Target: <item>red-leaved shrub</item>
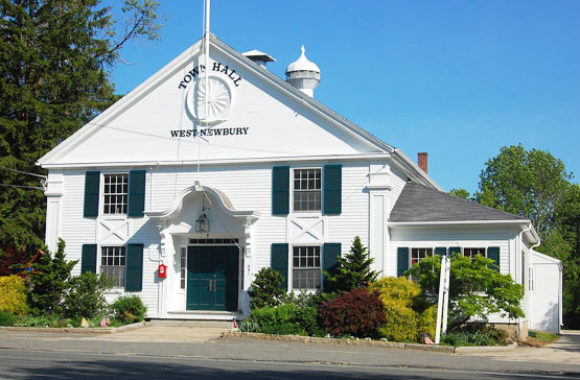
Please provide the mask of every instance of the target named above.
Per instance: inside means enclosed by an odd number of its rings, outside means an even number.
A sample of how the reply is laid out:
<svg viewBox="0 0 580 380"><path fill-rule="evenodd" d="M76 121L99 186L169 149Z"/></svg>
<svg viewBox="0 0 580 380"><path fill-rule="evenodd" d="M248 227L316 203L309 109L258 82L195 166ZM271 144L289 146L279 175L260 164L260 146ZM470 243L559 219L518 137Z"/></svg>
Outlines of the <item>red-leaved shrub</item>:
<svg viewBox="0 0 580 380"><path fill-rule="evenodd" d="M379 338L379 328L385 324L386 320L382 302L379 298L378 292L369 292L365 287L348 292L344 292L342 295L331 301L322 305L319 311L320 320L327 332L334 336L339 336L348 335L363 338L368 337L375 338Z"/></svg>

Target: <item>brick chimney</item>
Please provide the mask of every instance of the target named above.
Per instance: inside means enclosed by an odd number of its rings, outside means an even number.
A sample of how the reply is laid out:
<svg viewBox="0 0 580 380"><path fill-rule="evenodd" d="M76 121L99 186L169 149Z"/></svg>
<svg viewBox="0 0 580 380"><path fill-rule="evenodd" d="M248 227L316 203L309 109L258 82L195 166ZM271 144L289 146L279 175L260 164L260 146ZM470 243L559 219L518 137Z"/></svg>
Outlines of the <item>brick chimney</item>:
<svg viewBox="0 0 580 380"><path fill-rule="evenodd" d="M426 152L421 152L419 153L418 154L418 165L427 175L428 173L428 153Z"/></svg>

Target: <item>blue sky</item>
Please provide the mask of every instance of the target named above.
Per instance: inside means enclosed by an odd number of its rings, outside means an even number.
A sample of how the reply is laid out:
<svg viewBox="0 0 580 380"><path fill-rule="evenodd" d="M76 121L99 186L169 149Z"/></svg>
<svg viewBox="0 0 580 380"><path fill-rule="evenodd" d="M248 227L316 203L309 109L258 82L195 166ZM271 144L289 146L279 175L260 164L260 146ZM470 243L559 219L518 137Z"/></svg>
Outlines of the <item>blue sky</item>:
<svg viewBox="0 0 580 380"><path fill-rule="evenodd" d="M580 155L577 151L580 131L580 1L491 0L449 1L353 1L331 0L255 1L213 0L212 4L211 31L224 42L241 52L253 49L264 51L278 60L268 65L271 71L283 78L287 64L298 58L301 44L305 45L308 58L321 67L322 79L315 93L316 99L388 143L402 150L415 161L417 152L429 152L429 173L444 189L465 188L472 193L477 190L480 173L488 159L498 154L501 147L521 143L527 148L547 150L564 162L568 171L580 174ZM123 50L122 57L129 65L118 64L111 77L119 94L127 93L161 68L202 36L202 0L161 0L160 10L167 17L159 41L135 41Z"/></svg>

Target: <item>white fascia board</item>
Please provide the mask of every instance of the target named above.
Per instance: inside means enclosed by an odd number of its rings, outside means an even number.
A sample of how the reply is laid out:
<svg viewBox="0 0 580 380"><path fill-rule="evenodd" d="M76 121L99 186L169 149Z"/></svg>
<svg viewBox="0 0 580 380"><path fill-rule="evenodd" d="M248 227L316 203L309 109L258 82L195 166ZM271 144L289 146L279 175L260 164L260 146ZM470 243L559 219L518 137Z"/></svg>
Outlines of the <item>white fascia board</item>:
<svg viewBox="0 0 580 380"><path fill-rule="evenodd" d="M413 161L399 149L395 148L392 155L392 163L400 169L412 180L416 182L440 191L445 191L429 176Z"/></svg>
<svg viewBox="0 0 580 380"><path fill-rule="evenodd" d="M178 71L181 70L183 65L194 56L197 52L201 50L201 40L191 46L165 66L147 79L137 87L124 96L110 107L97 116L82 127L65 140L48 152L37 161L36 165L46 168L53 167L49 162L60 154L72 148L80 141L88 137L102 126L114 119L128 108L145 96L152 90L163 83L165 79L173 75ZM62 165L62 167L69 167L69 165Z"/></svg>
<svg viewBox="0 0 580 380"><path fill-rule="evenodd" d="M331 122L336 126L344 130L357 139L370 145L377 149L390 153L395 149L393 147L340 115L301 91L295 88L276 75L252 61L222 41L218 39L212 34L210 34L210 41L215 47L249 71L267 80L267 83L284 92L296 101L301 102L309 108Z"/></svg>
<svg viewBox="0 0 580 380"><path fill-rule="evenodd" d="M446 226L459 225L457 226L466 225L492 225L496 224L519 225L526 225L530 222L526 220L473 220L469 221L420 221L398 222L388 222L389 227L419 226L438 226L436 225Z"/></svg>
<svg viewBox="0 0 580 380"><path fill-rule="evenodd" d="M152 166L176 166L199 165L203 166L228 165L239 165L273 163L305 162L338 161L344 162L349 161L386 160L391 156L385 152L381 154L360 154L338 155L302 156L285 156L277 157L257 158L217 160L194 160L150 161L120 162L94 163L81 163L47 164L42 165L43 168L50 169L83 168L123 167L132 167L141 166L145 167Z"/></svg>

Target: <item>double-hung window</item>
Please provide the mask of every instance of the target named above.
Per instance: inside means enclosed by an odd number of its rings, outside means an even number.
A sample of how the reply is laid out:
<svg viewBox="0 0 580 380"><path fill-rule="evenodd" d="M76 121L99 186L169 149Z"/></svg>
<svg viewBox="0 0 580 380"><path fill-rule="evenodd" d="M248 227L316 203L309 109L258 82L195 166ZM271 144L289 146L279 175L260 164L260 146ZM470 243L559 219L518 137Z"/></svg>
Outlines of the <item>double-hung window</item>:
<svg viewBox="0 0 580 380"><path fill-rule="evenodd" d="M119 174L104 174L104 203L104 208L103 210L104 214L127 214L128 194L128 173L121 173Z"/></svg>
<svg viewBox="0 0 580 380"><path fill-rule="evenodd" d="M124 246L101 247L101 260L100 273L104 274L113 280L115 287L121 287L125 286L125 271L126 251Z"/></svg>
<svg viewBox="0 0 580 380"><path fill-rule="evenodd" d="M321 285L321 251L320 246L295 246L293 249L293 254L292 261L293 265L292 276L292 289L319 289Z"/></svg>
<svg viewBox="0 0 580 380"><path fill-rule="evenodd" d="M305 169L294 169L293 172L293 206L294 211L321 211L322 191L321 168L309 168Z"/></svg>
<svg viewBox="0 0 580 380"><path fill-rule="evenodd" d="M478 254L483 255L481 256L486 257L486 249L484 248L464 248L463 251L464 256L473 259Z"/></svg>
<svg viewBox="0 0 580 380"><path fill-rule="evenodd" d="M424 258L433 256L433 248L412 248L411 253L411 266L412 266L419 263Z"/></svg>

